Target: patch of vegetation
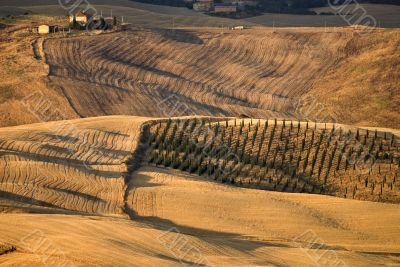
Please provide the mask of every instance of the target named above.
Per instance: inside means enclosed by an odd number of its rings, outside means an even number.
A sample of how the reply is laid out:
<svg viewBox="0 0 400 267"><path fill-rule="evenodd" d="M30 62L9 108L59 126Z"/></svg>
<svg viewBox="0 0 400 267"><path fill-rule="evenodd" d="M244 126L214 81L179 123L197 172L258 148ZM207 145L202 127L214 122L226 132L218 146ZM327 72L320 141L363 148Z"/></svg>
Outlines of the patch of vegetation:
<svg viewBox="0 0 400 267"><path fill-rule="evenodd" d="M2 255L16 251L16 247L13 245L0 245L0 255Z"/></svg>
<svg viewBox="0 0 400 267"><path fill-rule="evenodd" d="M356 129L345 131L341 128L328 128L323 124L311 127L308 122L276 121L232 120L234 121L222 120L215 122L204 119L186 119L161 122L150 129L150 146L147 157L149 163L173 168L208 177L214 180L239 186L276 191L323 194L356 199L400 203L400 141L391 133Z"/></svg>
<svg viewBox="0 0 400 267"><path fill-rule="evenodd" d="M16 96L15 91L12 86L8 85L0 85L0 103L3 103L7 101L15 98Z"/></svg>
<svg viewBox="0 0 400 267"><path fill-rule="evenodd" d="M19 17L18 16L8 15L7 16L0 18L1 19L0 21L5 24L14 24L18 22L19 21Z"/></svg>

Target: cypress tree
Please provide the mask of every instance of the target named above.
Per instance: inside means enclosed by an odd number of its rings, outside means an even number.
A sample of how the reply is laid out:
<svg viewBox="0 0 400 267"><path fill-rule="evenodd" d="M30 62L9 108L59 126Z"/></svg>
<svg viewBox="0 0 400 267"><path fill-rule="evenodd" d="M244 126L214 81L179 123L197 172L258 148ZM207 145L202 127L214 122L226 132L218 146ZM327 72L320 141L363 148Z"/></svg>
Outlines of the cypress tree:
<svg viewBox="0 0 400 267"><path fill-rule="evenodd" d="M300 162L302 158L301 159L301 155L299 155L297 159L296 168L296 170L298 170L300 165Z"/></svg>
<svg viewBox="0 0 400 267"><path fill-rule="evenodd" d="M311 150L311 146L308 147L310 148L308 148L306 156L304 160L303 167L303 171L305 174L306 170L307 166L308 166L308 162Z"/></svg>
<svg viewBox="0 0 400 267"><path fill-rule="evenodd" d="M271 132L269 140L267 150L266 155L267 157L269 153L272 145L275 132L275 128L277 127L274 126Z"/></svg>
<svg viewBox="0 0 400 267"><path fill-rule="evenodd" d="M301 124L300 126L300 120L298 120L297 129L297 136L299 136Z"/></svg>
<svg viewBox="0 0 400 267"><path fill-rule="evenodd" d="M320 179L320 176L322 172L322 170L325 160L327 152L327 148L325 148L322 154L320 163L318 171L318 179Z"/></svg>
<svg viewBox="0 0 400 267"><path fill-rule="evenodd" d="M278 145L275 151L273 159L271 166L273 168L275 168L276 159L278 154L280 150L280 146Z"/></svg>
<svg viewBox="0 0 400 267"><path fill-rule="evenodd" d="M232 143L233 134L234 132L233 131L233 127L231 127L231 129L228 140L228 145L227 143L228 147L231 147Z"/></svg>

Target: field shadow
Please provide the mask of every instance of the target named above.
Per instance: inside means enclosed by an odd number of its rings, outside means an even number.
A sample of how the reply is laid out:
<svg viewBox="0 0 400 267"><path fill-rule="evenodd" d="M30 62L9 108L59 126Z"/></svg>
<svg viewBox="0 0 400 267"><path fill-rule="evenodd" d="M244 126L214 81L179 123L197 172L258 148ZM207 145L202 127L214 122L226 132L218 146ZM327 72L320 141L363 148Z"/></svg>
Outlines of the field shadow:
<svg viewBox="0 0 400 267"><path fill-rule="evenodd" d="M293 248L289 244L274 242L256 240L252 238L244 236L240 234L202 229L183 225L176 224L170 220L157 217L146 217L137 215L135 211L131 209L126 211L132 221L141 223L145 227L151 229L156 229L162 231L164 235L172 234L192 236L197 238L202 241L211 245L216 248L224 247L238 252L239 253L252 254L250 253L262 247L271 248ZM288 266L280 260L272 260L268 263L277 266Z"/></svg>
<svg viewBox="0 0 400 267"><path fill-rule="evenodd" d="M37 199L32 197L20 195L15 193L8 192L0 190L0 200L5 201L12 203L12 206L8 209L13 210L21 210L27 213L42 214L65 214L72 215L93 216L98 214L85 212L77 210L67 209L49 202ZM5 205L0 203L0 207L2 206L7 208Z"/></svg>
<svg viewBox="0 0 400 267"><path fill-rule="evenodd" d="M5 155L13 155L19 157L28 161L33 161L47 163L51 163L71 168L84 174L101 176L102 178L106 178L115 179L119 178L124 174L119 171L113 171L101 170L93 168L91 164L97 165L101 165L101 163L93 163L89 161L85 161L77 159L68 159L61 157L48 156L39 154L23 152L19 151L7 151L2 153ZM102 165L107 165L106 163Z"/></svg>
<svg viewBox="0 0 400 267"><path fill-rule="evenodd" d="M170 220L154 216L144 216L138 215L136 211L129 206L128 202L126 200L124 210L131 220L140 223L146 228L159 230L166 234L170 233L179 234L190 236L194 236L200 240L211 245L217 249L223 247L242 253L250 254L257 249L265 247L268 248L292 248L292 245L281 242L275 242L260 240L239 234L198 228L185 225L178 224ZM138 174L144 183L140 183L140 187L154 187L159 186L162 184L150 182L151 177L145 174ZM268 259L270 264L277 266L287 266L285 263L277 259ZM128 192L136 186L131 182L127 190Z"/></svg>

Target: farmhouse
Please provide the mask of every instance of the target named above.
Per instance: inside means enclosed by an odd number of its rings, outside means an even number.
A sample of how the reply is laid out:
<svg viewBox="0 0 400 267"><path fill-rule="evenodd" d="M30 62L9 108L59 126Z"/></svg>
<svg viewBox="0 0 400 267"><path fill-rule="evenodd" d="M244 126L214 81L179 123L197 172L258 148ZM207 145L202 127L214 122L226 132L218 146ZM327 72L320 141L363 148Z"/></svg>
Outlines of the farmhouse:
<svg viewBox="0 0 400 267"><path fill-rule="evenodd" d="M237 6L235 5L223 3L219 3L221 4L215 4L214 7L214 13L233 13L237 12Z"/></svg>
<svg viewBox="0 0 400 267"><path fill-rule="evenodd" d="M75 17L75 21L80 24L85 25L87 24L89 20L93 17L93 15L89 13L82 10L80 11L79 11L73 15L70 15L69 17L69 21L71 24L74 20Z"/></svg>

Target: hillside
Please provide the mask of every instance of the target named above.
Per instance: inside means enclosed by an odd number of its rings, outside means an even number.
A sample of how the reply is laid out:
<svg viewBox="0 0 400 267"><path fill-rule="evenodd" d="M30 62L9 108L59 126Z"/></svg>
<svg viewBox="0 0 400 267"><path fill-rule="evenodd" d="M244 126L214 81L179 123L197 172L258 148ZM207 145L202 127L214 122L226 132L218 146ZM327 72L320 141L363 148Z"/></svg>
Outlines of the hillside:
<svg viewBox="0 0 400 267"><path fill-rule="evenodd" d="M340 125L312 124L302 122L284 121L223 120L219 122L213 122L205 119L195 120L170 120L154 125L150 130L150 147L148 153L148 161L153 164L165 166L205 176L213 180L238 186L285 192L294 192L332 195L347 198L376 201L400 203L400 139L392 132L363 129Z"/></svg>
<svg viewBox="0 0 400 267"><path fill-rule="evenodd" d="M2 90L0 98L1 122L2 126L44 121L108 115L171 116L193 115L244 116L262 118L270 117L335 122L365 126L399 128L400 99L397 85L399 81L399 30L362 31L351 28L330 29L292 28L271 29L267 28L238 31L207 29L177 29L173 31L158 29L132 29L127 31L88 36L41 38L26 32L26 25L22 20L19 25L0 30L2 41L1 60L6 68L0 69Z"/></svg>
<svg viewBox="0 0 400 267"><path fill-rule="evenodd" d="M83 117L99 115L126 114L146 116L158 116L205 115L294 118L351 124L396 128L400 126L399 108L400 104L398 84L399 80L399 31L376 31L365 33L350 28L337 30L294 29L256 29L241 31L199 30L135 30L97 36L47 40L44 44L44 51L50 68L49 79L60 88L77 114ZM175 102L184 107L174 113L173 103L168 106L165 102ZM74 56L77 51L82 57Z"/></svg>
<svg viewBox="0 0 400 267"><path fill-rule="evenodd" d="M18 22L7 20L7 27L0 30L0 63L2 66L0 69L0 127L26 124L37 122L79 118L71 108L68 102L48 80L48 67L43 61L44 54L42 53L41 46L43 40L36 35L28 33L28 30L31 25L31 17L27 17L19 18ZM54 23L58 20L50 18L37 16L33 21ZM11 23L15 24L10 27Z"/></svg>
<svg viewBox="0 0 400 267"><path fill-rule="evenodd" d="M400 265L400 18L400 5L376 5L369 2L388 2L393 0L366 1L356 13L366 12L377 20L379 28L349 26L346 20L353 14L327 15L329 8L320 7L322 0L260 0L264 11L279 11L245 19L232 19L208 15L185 8L147 4L129 0L56 1L52 0L0 0L0 266L40 267L45 266L202 266L292 266L367 267ZM114 23L105 31L76 29L40 34L35 31L42 25L68 27L67 13L88 3L102 23ZM325 12L320 15L285 14L289 12ZM181 0L153 0L161 3ZM81 5L67 8L61 5Z"/></svg>
<svg viewBox="0 0 400 267"><path fill-rule="evenodd" d="M175 266L179 264L203 264L217 266L237 265L256 266L314 266L316 262L346 263L351 266L384 266L398 264L400 234L398 226L400 215L397 205L299 193L274 192L242 188L220 183L198 175L166 168L147 166L137 169L141 164L146 165L143 149L146 133L159 125L157 121L149 123L150 128L143 125L148 119L128 116L114 116L27 125L0 129L1 148L0 159L3 172L0 182L1 197L0 236L0 247L8 252L0 256L0 264L7 266L71 265L82 266L95 265L132 266Z"/></svg>
<svg viewBox="0 0 400 267"><path fill-rule="evenodd" d="M141 118L123 117L112 117L60 122L45 123L1 129L0 134L0 168L1 172L0 183L0 210L11 211L53 213L119 214L123 213L124 199L125 174L127 170L126 162L131 156L135 148L137 139L140 132Z"/></svg>

